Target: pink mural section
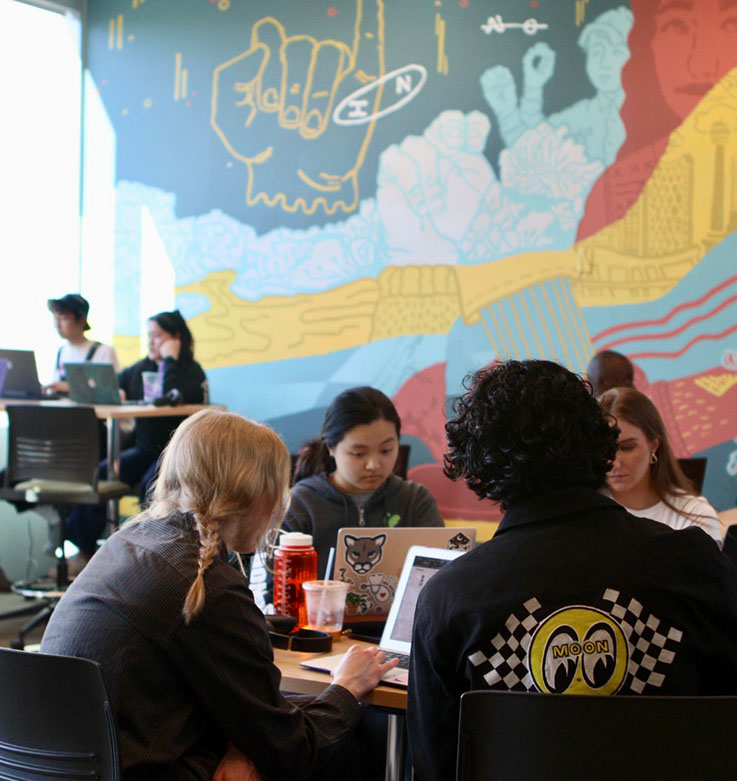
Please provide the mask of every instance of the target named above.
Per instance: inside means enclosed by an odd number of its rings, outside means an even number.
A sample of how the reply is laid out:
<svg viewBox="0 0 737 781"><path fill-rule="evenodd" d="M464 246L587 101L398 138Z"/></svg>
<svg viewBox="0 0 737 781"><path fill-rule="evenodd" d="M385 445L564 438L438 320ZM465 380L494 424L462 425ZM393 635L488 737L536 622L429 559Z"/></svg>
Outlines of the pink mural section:
<svg viewBox="0 0 737 781"><path fill-rule="evenodd" d="M446 363L438 363L412 376L392 398L402 421L402 434L416 437L424 442L436 463L421 464L409 469L408 478L426 486L436 498L443 517L449 520L487 521L496 523L501 519L502 513L498 505L489 501L482 501L462 482L453 482L444 475L442 467L443 455L446 448L445 427L445 400L446 394L445 375Z"/></svg>

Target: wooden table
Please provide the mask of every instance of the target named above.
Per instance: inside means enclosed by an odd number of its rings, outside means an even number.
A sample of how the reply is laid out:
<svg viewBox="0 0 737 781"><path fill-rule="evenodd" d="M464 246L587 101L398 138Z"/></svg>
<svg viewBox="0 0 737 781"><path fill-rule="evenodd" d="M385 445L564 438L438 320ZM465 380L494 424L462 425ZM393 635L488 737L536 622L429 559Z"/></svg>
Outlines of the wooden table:
<svg viewBox="0 0 737 781"><path fill-rule="evenodd" d="M407 689L380 685L361 699L364 704L384 710L388 713L387 738L387 751L385 775L386 781L401 781L404 777L404 762L406 742L405 716L407 704ZM275 663L282 673L281 687L283 691L297 694L320 695L332 682L331 676L327 673L300 667L300 662L346 651L354 644L367 648L371 644L346 638L342 638L333 644L333 650L327 654L302 653L278 649L274 649Z"/></svg>

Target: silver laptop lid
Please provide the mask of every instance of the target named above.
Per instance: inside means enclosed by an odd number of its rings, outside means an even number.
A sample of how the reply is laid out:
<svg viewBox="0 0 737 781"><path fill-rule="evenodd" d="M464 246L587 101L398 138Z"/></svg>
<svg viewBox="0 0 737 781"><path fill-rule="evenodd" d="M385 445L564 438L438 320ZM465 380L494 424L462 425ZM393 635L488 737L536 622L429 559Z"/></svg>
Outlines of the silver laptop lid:
<svg viewBox="0 0 737 781"><path fill-rule="evenodd" d="M446 564L462 555L466 551L417 546L412 546L407 554L395 595L381 638L380 645L381 649L407 654L411 651L411 639L416 605L421 591L432 576Z"/></svg>

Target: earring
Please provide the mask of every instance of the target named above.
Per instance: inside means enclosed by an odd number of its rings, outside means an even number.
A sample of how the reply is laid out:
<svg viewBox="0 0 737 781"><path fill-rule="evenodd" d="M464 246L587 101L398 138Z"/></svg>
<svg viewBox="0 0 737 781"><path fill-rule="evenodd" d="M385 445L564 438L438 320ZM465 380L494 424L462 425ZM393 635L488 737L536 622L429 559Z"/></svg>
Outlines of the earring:
<svg viewBox="0 0 737 781"><path fill-rule="evenodd" d="M657 463L658 459L656 453L653 451L651 454L650 463L653 464Z"/></svg>

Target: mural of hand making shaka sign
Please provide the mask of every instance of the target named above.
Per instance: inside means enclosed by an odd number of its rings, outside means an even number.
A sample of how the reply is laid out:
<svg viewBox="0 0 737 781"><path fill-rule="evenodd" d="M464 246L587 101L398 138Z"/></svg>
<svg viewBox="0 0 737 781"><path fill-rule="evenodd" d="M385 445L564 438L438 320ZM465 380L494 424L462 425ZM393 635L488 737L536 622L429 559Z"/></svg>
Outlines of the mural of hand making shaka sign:
<svg viewBox="0 0 737 781"><path fill-rule="evenodd" d="M354 125L336 124L332 119L333 109L350 94L381 78L385 74L383 0L357 0L348 41L323 38L288 30L274 17L261 18L251 28L249 48L216 67L213 77L211 124L228 151L247 167L246 204L252 206L260 203L292 212L314 213L319 209L328 214L353 212L359 203L357 175L364 161L373 132L374 121ZM360 107L369 116L378 112L382 94L381 84Z"/></svg>

